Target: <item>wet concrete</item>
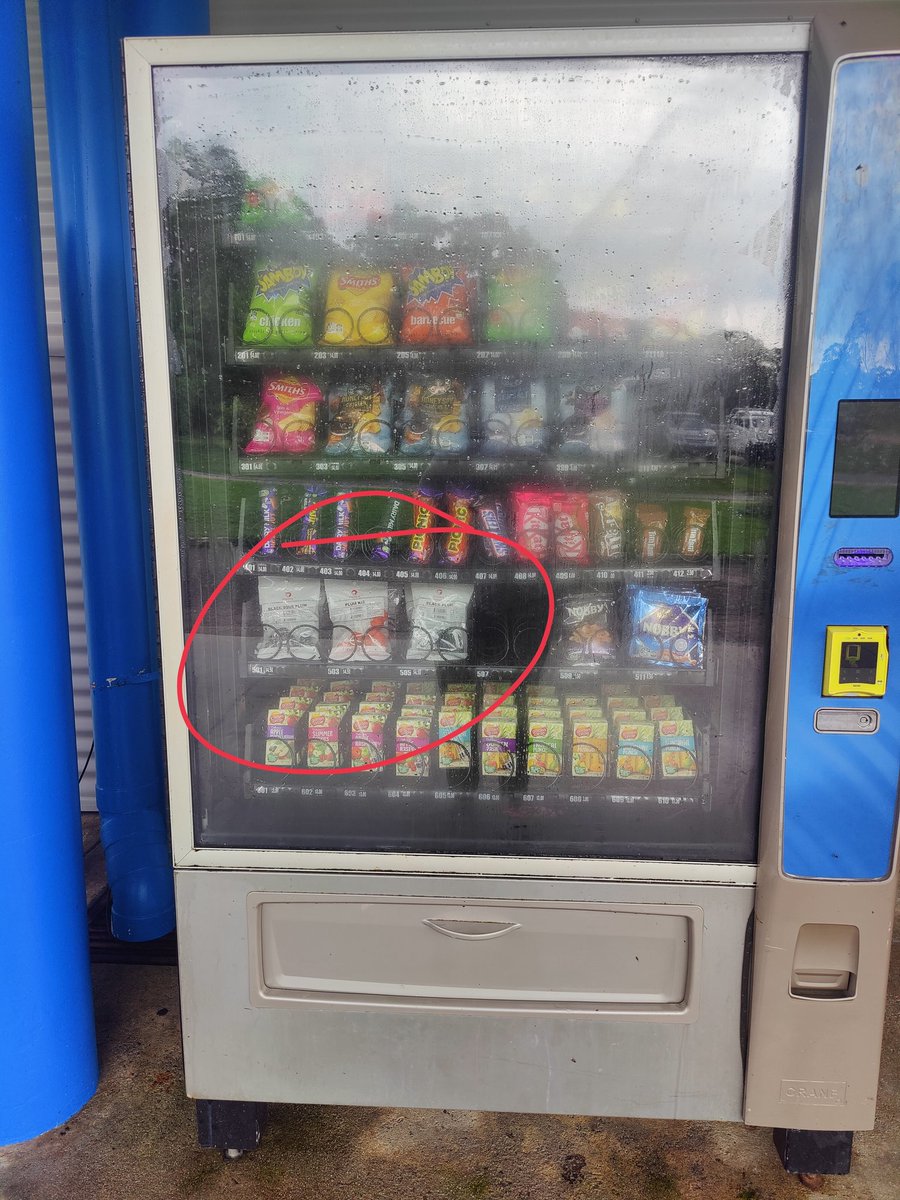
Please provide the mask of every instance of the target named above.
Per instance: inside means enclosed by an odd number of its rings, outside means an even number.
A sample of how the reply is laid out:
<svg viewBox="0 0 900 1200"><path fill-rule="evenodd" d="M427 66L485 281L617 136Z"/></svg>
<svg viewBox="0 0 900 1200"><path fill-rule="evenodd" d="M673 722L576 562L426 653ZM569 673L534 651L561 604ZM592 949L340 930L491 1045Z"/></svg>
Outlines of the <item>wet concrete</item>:
<svg viewBox="0 0 900 1200"><path fill-rule="evenodd" d="M65 1126L21 1146L0 1150L0 1199L5 1200L131 1200L224 1197L240 1200L583 1200L799 1200L811 1190L782 1170L768 1131L730 1124L404 1110L295 1107L273 1107L262 1147L234 1163L196 1147L193 1105L184 1096L179 1029L177 976L174 968L104 965L94 970L97 1025L102 1065L101 1085L92 1101ZM852 1175L824 1180L819 1195L851 1200L899 1200L900 1189L900 935L895 937L876 1130L856 1135ZM89 886L97 881L88 855Z"/></svg>

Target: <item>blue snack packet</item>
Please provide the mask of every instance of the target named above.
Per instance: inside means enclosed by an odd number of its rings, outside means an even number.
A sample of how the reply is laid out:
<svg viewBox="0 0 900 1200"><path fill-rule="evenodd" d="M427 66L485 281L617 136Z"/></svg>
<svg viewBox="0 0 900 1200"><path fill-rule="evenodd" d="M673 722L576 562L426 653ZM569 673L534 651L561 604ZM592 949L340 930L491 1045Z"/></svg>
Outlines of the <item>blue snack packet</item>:
<svg viewBox="0 0 900 1200"><path fill-rule="evenodd" d="M627 601L630 627L628 653L632 661L650 666L698 669L704 666L704 635L708 604L706 597L695 591L681 591L630 584L627 588Z"/></svg>

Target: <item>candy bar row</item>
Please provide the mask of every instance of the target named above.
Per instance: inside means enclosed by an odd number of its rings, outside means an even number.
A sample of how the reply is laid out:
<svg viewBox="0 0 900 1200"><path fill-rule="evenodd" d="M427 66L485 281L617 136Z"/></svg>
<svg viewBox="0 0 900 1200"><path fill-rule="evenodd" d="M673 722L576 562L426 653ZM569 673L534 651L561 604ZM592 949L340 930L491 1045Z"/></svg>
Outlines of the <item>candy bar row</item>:
<svg viewBox="0 0 900 1200"><path fill-rule="evenodd" d="M701 562L709 553L710 504L668 501L634 502L618 488L591 492L524 486L513 488L506 496L482 493L469 484L452 484L444 488L418 484L411 497L422 502L413 506L410 528L424 531L408 537L397 538L405 505L400 499L388 499L380 528L381 537L351 540L362 532L357 500L343 491L313 481L296 493L270 486L259 490L261 537L268 539L258 553L266 558L278 554L279 544L273 530L293 512L312 509L280 535L283 542L305 542L284 551L304 561L348 561L358 554L377 562L402 561L418 566L468 567L477 559L494 564L531 560L508 543L512 539L544 564L563 566L618 565L628 562L647 567L671 559L689 563ZM425 505L436 508L490 536L479 538L460 528L447 533L427 532L444 521ZM331 536L349 539L325 545L315 545L317 539ZM329 499L335 501L320 508L311 507Z"/></svg>
<svg viewBox="0 0 900 1200"><path fill-rule="evenodd" d="M270 767L306 767L325 771L350 766L399 778L429 779L437 772L448 772L450 783L460 787L478 780L614 780L642 784L658 781L695 781L700 773L695 722L672 694L626 693L612 686L605 691L561 693L557 687L535 684L503 699L503 684L478 685L465 683L435 684L374 680L363 691L350 682L336 682L324 687L318 680L300 680L266 713L264 763ZM500 700L500 704L479 723L466 728L476 715Z"/></svg>
<svg viewBox="0 0 900 1200"><path fill-rule="evenodd" d="M625 449L624 422L614 408L609 387L593 375L568 381L562 387L553 413L547 382L517 373L495 374L482 380L476 393L471 386L456 378L413 379L407 383L399 397L392 381L385 377L322 386L309 377L284 373L266 375L262 382L260 405L251 436L243 453L300 455L321 451L327 456L368 458L393 452L416 457L460 457L476 446L483 455L540 454L552 448L567 457L616 454Z"/></svg>

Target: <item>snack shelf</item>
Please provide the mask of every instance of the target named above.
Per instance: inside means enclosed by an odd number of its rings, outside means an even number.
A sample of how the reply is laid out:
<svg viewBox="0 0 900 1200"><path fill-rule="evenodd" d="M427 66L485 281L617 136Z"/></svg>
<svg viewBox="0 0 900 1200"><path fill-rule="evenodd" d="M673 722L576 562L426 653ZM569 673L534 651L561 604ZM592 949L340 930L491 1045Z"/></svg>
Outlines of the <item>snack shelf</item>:
<svg viewBox="0 0 900 1200"><path fill-rule="evenodd" d="M657 460L610 454L574 459L512 454L506 457L411 457L395 454L330 457L320 453L289 455L242 455L234 451L231 462L231 473L236 477L251 477L278 482L287 479L315 478L392 480L400 487L406 479L417 481L423 478L469 478L492 480L544 477L561 480L594 479L626 483L633 479L674 476L689 470L691 478L716 478L717 466L714 460Z"/></svg>
<svg viewBox="0 0 900 1200"><path fill-rule="evenodd" d="M399 562L395 564L304 562L282 558L256 557L244 564L241 572L252 575L289 575L305 577L337 578L399 582L458 583L469 582L506 583L537 583L541 578L535 569L515 566L454 568L438 566L416 567ZM713 581L720 578L720 564L716 561L699 564L663 563L652 566L630 565L603 567L548 567L548 573L554 584L575 584L583 586L612 582Z"/></svg>
<svg viewBox="0 0 900 1200"><path fill-rule="evenodd" d="M419 800L423 802L464 801L468 804L484 804L502 802L508 805L565 807L588 805L595 809L622 805L673 810L684 807L706 806L708 798L705 788L700 786L693 790L684 787L676 791L662 791L656 786L642 790L629 790L619 781L609 781L613 791L580 791L573 789L524 788L511 787L507 790L476 788L470 790L435 787L398 787L396 782L348 784L338 782L336 777L323 776L320 783L267 783L261 772L252 772L248 790L251 796L306 798L352 799L364 802L375 800ZM296 777L308 780L314 777Z"/></svg>
<svg viewBox="0 0 900 1200"><path fill-rule="evenodd" d="M521 769L516 777L508 779L483 778L451 787L444 772L433 770L427 781L395 777L392 767L348 776L292 776L249 768L245 775L245 797L288 797L313 800L373 802L420 801L424 803L459 803L468 806L496 806L527 811L549 807L557 810L629 807L646 810L708 809L711 798L706 734L697 729L699 774L695 780L680 778L635 782L614 778L574 780L570 777L526 777ZM244 759L255 762L254 749L263 740L260 730L249 723L245 728Z"/></svg>
<svg viewBox="0 0 900 1200"><path fill-rule="evenodd" d="M600 341L575 345L535 345L527 342L486 345L414 347L401 345L348 347L307 345L294 347L268 347L264 345L246 344L231 336L225 341L225 366L256 366L292 370L312 370L330 366L399 367L420 367L463 374L478 368L495 369L505 367L546 371L564 369L568 365L591 364L601 361L619 361L623 359L622 349Z"/></svg>
<svg viewBox="0 0 900 1200"><path fill-rule="evenodd" d="M362 678L382 674L389 677L416 679L433 677L440 672L447 679L482 681L513 681L525 665L486 665L467 662L437 661L410 662L401 660L350 660L258 659L248 654L240 663L241 677L245 679L295 678L301 676ZM532 673L535 681L550 682L642 682L665 680L680 686L700 687L712 685L714 672L711 666L696 668L648 667L618 664L564 665L540 662Z"/></svg>

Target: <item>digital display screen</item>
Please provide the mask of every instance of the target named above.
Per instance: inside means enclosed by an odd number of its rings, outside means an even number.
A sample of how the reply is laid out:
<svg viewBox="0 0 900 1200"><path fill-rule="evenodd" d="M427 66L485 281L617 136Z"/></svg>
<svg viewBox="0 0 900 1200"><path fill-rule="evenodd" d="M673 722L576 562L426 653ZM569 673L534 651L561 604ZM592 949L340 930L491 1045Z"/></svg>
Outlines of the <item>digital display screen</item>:
<svg viewBox="0 0 900 1200"><path fill-rule="evenodd" d="M900 400L878 401L839 401L830 508L831 517L896 517L900 511Z"/></svg>
<svg viewBox="0 0 900 1200"><path fill-rule="evenodd" d="M842 642L839 663L839 684L874 684L876 680L878 653L878 642Z"/></svg>

